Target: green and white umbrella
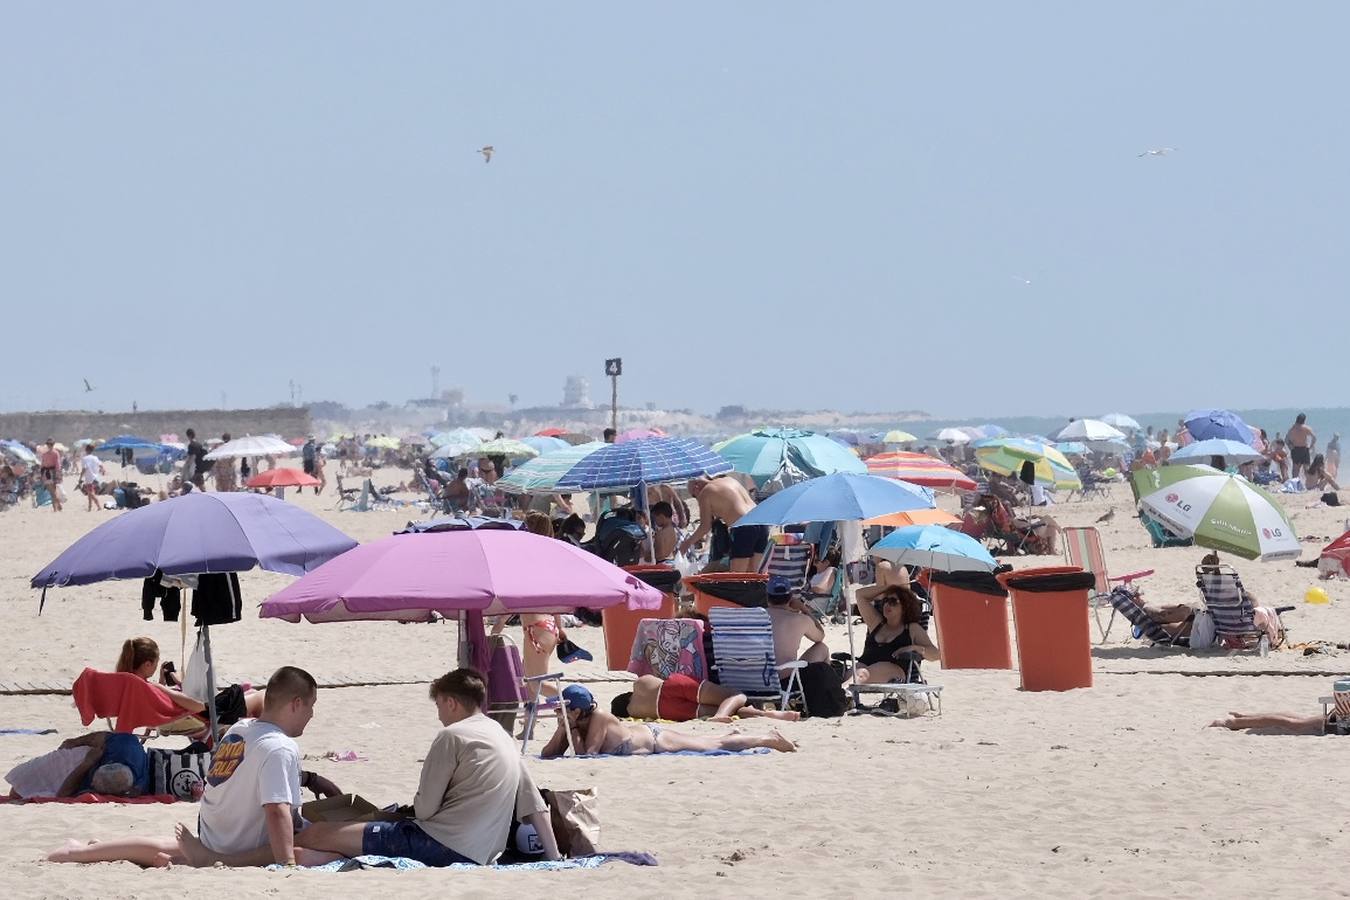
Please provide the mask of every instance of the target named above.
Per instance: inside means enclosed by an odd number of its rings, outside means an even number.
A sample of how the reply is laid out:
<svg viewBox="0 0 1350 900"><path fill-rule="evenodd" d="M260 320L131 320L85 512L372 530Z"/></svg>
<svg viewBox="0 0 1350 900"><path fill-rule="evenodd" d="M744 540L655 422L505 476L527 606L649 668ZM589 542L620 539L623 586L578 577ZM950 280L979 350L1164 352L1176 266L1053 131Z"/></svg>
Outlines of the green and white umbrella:
<svg viewBox="0 0 1350 900"><path fill-rule="evenodd" d="M493 487L508 493L517 494L552 492L560 479L582 459L594 452L609 445L602 442L593 442L571 447L538 457L512 469L509 474L495 482Z"/></svg>
<svg viewBox="0 0 1350 900"><path fill-rule="evenodd" d="M1240 476L1224 473L1207 466L1173 466L1135 472L1140 505L1153 517L1161 521L1183 537L1192 537L1197 545L1231 553L1247 559L1270 561L1298 558L1302 549L1294 530L1284 511L1267 496Z"/></svg>

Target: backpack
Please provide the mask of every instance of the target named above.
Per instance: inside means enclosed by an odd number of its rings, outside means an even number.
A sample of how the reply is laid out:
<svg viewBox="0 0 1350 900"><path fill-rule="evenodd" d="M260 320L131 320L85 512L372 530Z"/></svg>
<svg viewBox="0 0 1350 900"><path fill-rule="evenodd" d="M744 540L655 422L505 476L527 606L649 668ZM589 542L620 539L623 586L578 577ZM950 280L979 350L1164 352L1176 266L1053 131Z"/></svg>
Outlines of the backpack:
<svg viewBox="0 0 1350 900"><path fill-rule="evenodd" d="M805 715L811 717L839 717L845 714L850 705L842 685L842 679L834 667L828 662L810 662L800 671L806 710Z"/></svg>

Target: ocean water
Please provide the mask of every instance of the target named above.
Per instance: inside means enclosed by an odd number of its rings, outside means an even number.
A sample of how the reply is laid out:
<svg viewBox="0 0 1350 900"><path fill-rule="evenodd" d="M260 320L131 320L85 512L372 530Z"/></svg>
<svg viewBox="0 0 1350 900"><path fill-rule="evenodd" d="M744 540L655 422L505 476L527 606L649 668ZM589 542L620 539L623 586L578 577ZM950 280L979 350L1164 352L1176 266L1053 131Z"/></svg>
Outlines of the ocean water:
<svg viewBox="0 0 1350 900"><path fill-rule="evenodd" d="M1247 424L1254 428L1264 428L1271 439L1285 434L1299 412L1306 412L1309 424L1317 435L1319 448L1324 447L1335 432L1350 439L1350 408L1285 408L1281 409L1234 409ZM1053 438L1057 432L1068 424L1067 416L1031 416L925 420L921 422L897 423L895 427L907 430L924 439L941 428L953 426L977 426L990 423L1002 426L1015 434L1041 435ZM1153 426L1155 431L1165 428L1170 432L1176 432L1178 420L1184 417L1187 411L1140 413L1118 409L1136 419L1142 427Z"/></svg>

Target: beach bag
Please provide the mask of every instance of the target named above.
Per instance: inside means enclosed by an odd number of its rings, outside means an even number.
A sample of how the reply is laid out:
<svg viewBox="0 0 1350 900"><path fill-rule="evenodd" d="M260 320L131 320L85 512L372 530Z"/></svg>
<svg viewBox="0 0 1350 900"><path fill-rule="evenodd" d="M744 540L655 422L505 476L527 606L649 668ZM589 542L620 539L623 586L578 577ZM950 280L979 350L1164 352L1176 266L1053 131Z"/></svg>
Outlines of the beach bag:
<svg viewBox="0 0 1350 900"><path fill-rule="evenodd" d="M846 713L849 705L839 672L828 662L810 662L800 671L807 717L840 717Z"/></svg>
<svg viewBox="0 0 1350 900"><path fill-rule="evenodd" d="M200 799L205 786L205 779L210 760L210 753L200 753L153 748L147 751L150 769L151 793L157 795L171 795L180 801L194 802Z"/></svg>
<svg viewBox="0 0 1350 900"><path fill-rule="evenodd" d="M1216 638L1216 631L1213 613L1206 609L1202 609L1195 612L1189 639L1189 646L1193 649L1208 649L1214 645Z"/></svg>
<svg viewBox="0 0 1350 900"><path fill-rule="evenodd" d="M205 703L209 695L206 658L202 634L199 628L193 651L184 672L181 689L184 694ZM183 612L185 619L187 613Z"/></svg>
<svg viewBox="0 0 1350 900"><path fill-rule="evenodd" d="M600 839L600 825L597 796L593 788L572 790L541 791L549 807L551 822L560 853L567 857L589 856L597 852Z"/></svg>

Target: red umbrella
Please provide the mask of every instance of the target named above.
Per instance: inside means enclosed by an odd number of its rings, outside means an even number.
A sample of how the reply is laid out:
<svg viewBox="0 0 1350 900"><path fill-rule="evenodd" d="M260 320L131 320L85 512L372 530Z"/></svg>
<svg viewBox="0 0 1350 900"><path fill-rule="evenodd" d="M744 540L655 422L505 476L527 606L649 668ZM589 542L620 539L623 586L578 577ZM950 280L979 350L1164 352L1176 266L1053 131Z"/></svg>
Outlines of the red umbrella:
<svg viewBox="0 0 1350 900"><path fill-rule="evenodd" d="M318 479L305 473L301 470L291 467L279 467L261 473L250 478L245 484L249 487L259 487L263 488L316 486L321 483Z"/></svg>
<svg viewBox="0 0 1350 900"><path fill-rule="evenodd" d="M551 427L539 431L535 433L535 436L548 437L559 437L568 432L564 429L555 427Z"/></svg>

